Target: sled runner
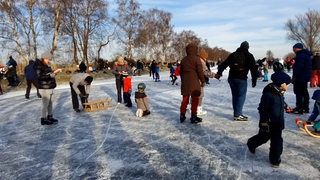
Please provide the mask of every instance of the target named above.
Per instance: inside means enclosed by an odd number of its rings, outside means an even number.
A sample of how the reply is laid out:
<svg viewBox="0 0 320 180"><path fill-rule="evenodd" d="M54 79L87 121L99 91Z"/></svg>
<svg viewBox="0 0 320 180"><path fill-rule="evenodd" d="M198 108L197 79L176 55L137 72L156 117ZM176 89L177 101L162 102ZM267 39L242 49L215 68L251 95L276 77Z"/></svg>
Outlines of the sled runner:
<svg viewBox="0 0 320 180"><path fill-rule="evenodd" d="M320 131L314 130L313 126L314 122L310 121L303 120L297 119L296 118L296 123L299 129L304 132L308 134L313 137L320 138Z"/></svg>
<svg viewBox="0 0 320 180"><path fill-rule="evenodd" d="M112 106L112 99L110 98L105 98L107 99L100 100L89 102L83 103L84 106L84 110L87 111L93 112L99 110L105 109Z"/></svg>

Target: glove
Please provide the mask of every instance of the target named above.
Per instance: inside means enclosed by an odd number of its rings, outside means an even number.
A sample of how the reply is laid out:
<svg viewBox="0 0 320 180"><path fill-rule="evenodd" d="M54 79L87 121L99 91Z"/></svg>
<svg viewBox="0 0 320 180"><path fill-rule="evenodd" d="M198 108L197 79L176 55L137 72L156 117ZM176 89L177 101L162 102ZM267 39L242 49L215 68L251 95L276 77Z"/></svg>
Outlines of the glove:
<svg viewBox="0 0 320 180"><path fill-rule="evenodd" d="M79 96L82 98L87 98L88 96L89 95L85 94L80 93Z"/></svg>
<svg viewBox="0 0 320 180"><path fill-rule="evenodd" d="M219 80L221 76L219 74L215 74L214 77L215 78Z"/></svg>
<svg viewBox="0 0 320 180"><path fill-rule="evenodd" d="M269 125L268 123L260 123L260 130L263 132L270 132Z"/></svg>
<svg viewBox="0 0 320 180"><path fill-rule="evenodd" d="M252 86L253 88L256 87L256 82L252 82Z"/></svg>

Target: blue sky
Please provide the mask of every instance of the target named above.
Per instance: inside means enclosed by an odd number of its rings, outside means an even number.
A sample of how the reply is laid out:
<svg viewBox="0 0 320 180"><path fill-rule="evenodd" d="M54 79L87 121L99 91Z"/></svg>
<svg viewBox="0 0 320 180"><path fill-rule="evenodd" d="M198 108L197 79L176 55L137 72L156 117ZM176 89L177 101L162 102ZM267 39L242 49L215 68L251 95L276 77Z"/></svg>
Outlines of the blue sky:
<svg viewBox="0 0 320 180"><path fill-rule="evenodd" d="M207 39L210 46L215 48L215 46L223 48L231 52L235 50L239 46L242 41L247 40L251 46L249 50L254 55L256 59L265 57L267 50L271 50L275 56L280 58L292 51L292 45L296 43L286 39L286 32L284 28L286 22L290 19L294 19L296 15L303 15L309 10L320 10L320 0L229 0L137 0L141 5L142 9L156 8L173 13L172 23L175 32L180 32L183 30L193 30L201 39Z"/></svg>

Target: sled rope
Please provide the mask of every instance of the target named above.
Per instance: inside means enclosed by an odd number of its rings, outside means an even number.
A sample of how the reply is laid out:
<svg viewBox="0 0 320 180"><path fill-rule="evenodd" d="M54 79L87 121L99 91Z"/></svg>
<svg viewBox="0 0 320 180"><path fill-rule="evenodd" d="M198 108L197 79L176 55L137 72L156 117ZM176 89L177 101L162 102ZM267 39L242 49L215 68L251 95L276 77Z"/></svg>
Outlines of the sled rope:
<svg viewBox="0 0 320 180"><path fill-rule="evenodd" d="M107 138L107 136L111 126L111 122L113 118L114 114L117 109L117 107L120 105L118 104L117 104L114 109L112 113L108 123L109 123L108 127L106 131L105 136L103 140L96 150L92 153L86 158L85 159L83 162L84 163L82 163L74 170L72 178L73 177L74 177L75 174L82 165L90 158L100 150L105 142Z"/></svg>

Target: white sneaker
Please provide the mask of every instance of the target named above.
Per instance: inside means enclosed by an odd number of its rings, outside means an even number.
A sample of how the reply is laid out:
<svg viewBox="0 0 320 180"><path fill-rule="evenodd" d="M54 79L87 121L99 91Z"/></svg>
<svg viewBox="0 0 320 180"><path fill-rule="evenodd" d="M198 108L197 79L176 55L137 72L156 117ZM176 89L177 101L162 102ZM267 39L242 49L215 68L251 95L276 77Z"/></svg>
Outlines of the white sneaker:
<svg viewBox="0 0 320 180"><path fill-rule="evenodd" d="M137 109L136 114L137 117L142 117L143 115L143 110L141 109Z"/></svg>
<svg viewBox="0 0 320 180"><path fill-rule="evenodd" d="M197 115L199 116L207 114L207 111L204 111L202 108L202 106L198 106L197 109Z"/></svg>
<svg viewBox="0 0 320 180"><path fill-rule="evenodd" d="M234 116L234 121L248 121L248 117L247 117L243 115L238 115L240 116Z"/></svg>

